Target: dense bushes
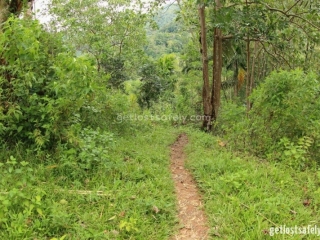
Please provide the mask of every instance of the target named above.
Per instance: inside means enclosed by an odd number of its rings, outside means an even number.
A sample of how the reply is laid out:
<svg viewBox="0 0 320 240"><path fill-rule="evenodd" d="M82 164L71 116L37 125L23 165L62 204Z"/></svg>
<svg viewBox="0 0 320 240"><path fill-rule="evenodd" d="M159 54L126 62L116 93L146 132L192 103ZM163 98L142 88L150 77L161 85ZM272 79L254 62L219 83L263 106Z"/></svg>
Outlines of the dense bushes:
<svg viewBox="0 0 320 240"><path fill-rule="evenodd" d="M76 57L72 48L65 46L62 37L43 31L40 25L35 21L28 21L11 18L3 26L4 33L0 35L0 121L0 140L9 146L13 146L19 142L42 149L52 149L59 143L77 144L81 138L80 133L83 127L93 128L111 126L119 112L129 108L126 96L113 90L108 90L113 92L107 93L107 75L98 73L93 60L86 56Z"/></svg>
<svg viewBox="0 0 320 240"><path fill-rule="evenodd" d="M305 73L300 70L289 71L285 71L273 72L252 94L251 99L253 106L246 119L245 114L245 108L242 106L229 106L225 106L220 117L221 128L228 134L231 143L239 147L252 151L257 154L286 161L294 167L303 168L310 164L313 160L320 161L319 151L320 129L320 85L319 81L314 73Z"/></svg>
<svg viewBox="0 0 320 240"><path fill-rule="evenodd" d="M107 89L108 81L107 74L98 72L94 62L90 57L83 55L77 57L71 46L66 46L62 36L44 31L38 22L11 18L3 26L3 32L0 36L0 170L1 174L0 185L0 204L4 207L0 208L0 238L12 239L31 238L36 235L48 238L65 234L61 239L65 239L66 233L71 234L70 225L74 224L76 230L78 218L74 210L69 212L68 202L76 198L81 202L85 198L78 194L74 197L72 193L67 195L63 192L59 195L60 186L68 188L76 186L83 189L94 178L100 179L101 175L112 176L110 169L116 165L111 155L117 139L117 131L127 127L126 123L117 124L117 117L118 113L125 114L129 107L128 97L119 91ZM104 182L96 185L104 185L109 179L105 177Z"/></svg>
<svg viewBox="0 0 320 240"><path fill-rule="evenodd" d="M95 70L89 59L85 57L81 57L75 58L73 54L65 49L57 36L54 40L51 35L43 31L38 23L33 21L28 22L12 18L4 24L4 33L0 36L1 52L0 86L1 92L1 109L0 113L1 123L0 138L7 143L14 143L21 141L26 143L35 144L40 147L50 147L57 141L68 141L66 132L72 124L76 124L79 120L79 110L91 100L94 87Z"/></svg>

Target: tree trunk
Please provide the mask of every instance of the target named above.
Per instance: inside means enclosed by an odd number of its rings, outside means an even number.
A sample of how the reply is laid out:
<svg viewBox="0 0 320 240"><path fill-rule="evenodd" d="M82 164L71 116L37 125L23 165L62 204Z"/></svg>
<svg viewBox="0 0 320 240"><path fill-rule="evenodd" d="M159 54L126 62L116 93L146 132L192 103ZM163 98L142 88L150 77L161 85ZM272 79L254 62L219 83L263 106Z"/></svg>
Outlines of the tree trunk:
<svg viewBox="0 0 320 240"><path fill-rule="evenodd" d="M204 110L203 123L202 128L207 131L211 131L211 126L212 108L210 96L209 72L208 61L207 47L206 30L205 11L205 7L203 3L198 9L200 21L201 31L201 35L200 39L201 45L202 60L203 80L203 89L202 93L203 103L203 112Z"/></svg>
<svg viewBox="0 0 320 240"><path fill-rule="evenodd" d="M247 50L247 74L246 91L246 104L247 116L251 108L251 103L249 99L249 97L251 93L252 84L250 83L254 80L252 78L251 80L250 61L250 53L251 55L250 48L250 43L251 43L249 34L249 30L246 31L248 31L247 34L246 46ZM248 8L248 0L246 0L247 10ZM249 14L249 12L246 13Z"/></svg>
<svg viewBox="0 0 320 240"><path fill-rule="evenodd" d="M216 28L214 30L213 57L214 60L213 65L213 82L211 98L212 106L212 117L214 122L217 118L220 105L220 101L221 97L220 95L221 89L221 84L222 64L222 33L220 29Z"/></svg>
<svg viewBox="0 0 320 240"><path fill-rule="evenodd" d="M247 71L246 92L246 101L247 113L249 112L251 103L250 102L249 98L250 92L250 79L251 81L250 74L251 76L250 71L250 41L248 38L247 43L247 69L246 73Z"/></svg>
<svg viewBox="0 0 320 240"><path fill-rule="evenodd" d="M214 122L217 118L220 105L220 101L221 97L220 95L221 89L221 85L222 63L222 33L221 29L215 27L214 31L213 52L213 75L212 90L211 97L212 111L211 115ZM216 0L216 10L220 10L221 6L220 0Z"/></svg>
<svg viewBox="0 0 320 240"><path fill-rule="evenodd" d="M256 61L258 54L259 56L258 46L258 42L255 42L254 45L254 49L253 53L254 53L253 55L251 67L250 79L249 86L249 98L253 90L254 81L254 77ZM252 107L252 104L249 99L248 102L249 102L248 106L249 105L248 111L250 111Z"/></svg>

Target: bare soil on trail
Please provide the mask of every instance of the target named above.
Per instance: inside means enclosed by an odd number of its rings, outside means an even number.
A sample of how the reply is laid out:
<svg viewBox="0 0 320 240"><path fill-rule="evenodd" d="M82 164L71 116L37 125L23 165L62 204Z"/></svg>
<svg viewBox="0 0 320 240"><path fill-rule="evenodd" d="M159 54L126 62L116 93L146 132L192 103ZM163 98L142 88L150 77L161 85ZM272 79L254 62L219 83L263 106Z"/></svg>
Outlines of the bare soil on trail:
<svg viewBox="0 0 320 240"><path fill-rule="evenodd" d="M185 146L188 142L188 138L185 134L181 134L178 138L176 142L171 146L171 166L170 166L172 175L175 185L175 189L177 197L178 202L178 206L179 214L178 212L179 224L180 228L178 233L169 240L208 240L209 228L207 224L207 218L202 208L202 203L196 183L193 178L189 171L185 168L184 164L185 160L185 156L183 150Z"/></svg>

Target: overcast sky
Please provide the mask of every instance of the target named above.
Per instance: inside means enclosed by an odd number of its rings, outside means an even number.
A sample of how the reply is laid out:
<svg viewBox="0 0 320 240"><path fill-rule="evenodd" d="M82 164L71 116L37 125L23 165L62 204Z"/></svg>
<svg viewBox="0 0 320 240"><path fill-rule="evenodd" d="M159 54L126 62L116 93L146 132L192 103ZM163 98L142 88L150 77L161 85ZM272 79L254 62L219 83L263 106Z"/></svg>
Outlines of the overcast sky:
<svg viewBox="0 0 320 240"><path fill-rule="evenodd" d="M45 23L49 21L50 19L50 17L48 16L44 16L41 12L45 11L45 10L48 6L48 0L35 0L34 5L34 12L36 16L36 17L41 23Z"/></svg>

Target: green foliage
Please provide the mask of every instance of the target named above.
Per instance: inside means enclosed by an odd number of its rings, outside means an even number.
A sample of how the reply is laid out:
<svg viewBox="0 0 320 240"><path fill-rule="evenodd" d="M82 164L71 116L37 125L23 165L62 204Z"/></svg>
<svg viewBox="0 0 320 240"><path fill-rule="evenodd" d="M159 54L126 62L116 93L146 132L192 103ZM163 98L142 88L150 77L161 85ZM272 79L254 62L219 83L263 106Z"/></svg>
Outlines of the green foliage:
<svg viewBox="0 0 320 240"><path fill-rule="evenodd" d="M189 117L195 115L199 116L202 115L202 98L201 100L202 92L202 87L201 68L201 61L199 61L199 52L198 45L196 45L191 41L189 40L188 44L186 44L180 54L179 61L179 66L181 70L177 76L178 77L174 94L175 96L173 107L176 113L184 116Z"/></svg>
<svg viewBox="0 0 320 240"><path fill-rule="evenodd" d="M142 66L140 70L141 80L140 93L138 98L138 102L141 107L145 107L150 108L153 103L158 101L160 97L162 97L168 101L173 98L172 94L174 90L176 80L174 74L177 67L176 58L175 54L167 54L159 58L157 62L151 62Z"/></svg>
<svg viewBox="0 0 320 240"><path fill-rule="evenodd" d="M121 86L121 83L129 77L135 76L144 55L143 50L143 46L146 41L146 32L144 27L148 20L148 14L142 13L141 9L144 5L139 6L138 2L133 2L128 0L116 1L110 1L104 5L98 0L89 0L81 2L62 0L53 0L49 10L52 15L56 16L51 25L53 29L59 26L63 26L58 30L64 33L64 38L74 46L79 52L92 56L99 71L112 75L109 84L115 87Z"/></svg>
<svg viewBox="0 0 320 240"><path fill-rule="evenodd" d="M176 222L174 191L169 170L169 147L178 132L168 126L174 122L164 123L162 127L152 117L178 115L187 118L192 115L201 116L201 65L199 49L199 25L196 12L198 5L191 1L182 1L179 14L176 5L162 11L154 20L160 25L158 30L144 28L149 20L141 1L111 1L101 5L99 0L77 1L54 0L50 6L60 33L45 32L36 21L11 18L1 26L0 51L0 239L165 239L170 237ZM238 104L223 102L223 108L215 126L216 132L229 140L224 142L209 135L189 130L191 144L187 148L189 165L205 195L205 205L215 237L230 239L263 239L265 231L275 223L306 225L318 217L320 193L317 184L320 174L310 171L320 160L320 123L319 80L315 74L296 70L291 72L281 71L272 73L252 95L253 109L247 114L242 102ZM315 7L298 4L283 15L285 4L270 1L263 3L259 1L245 5L244 1L234 0L223 4L231 4L215 11L213 1L207 1L208 30L218 27L231 38L224 42L224 58L227 64L224 72L225 82L236 83L237 71L246 66L246 52L245 37L263 40L252 56L257 57L257 65L252 67L255 80L260 80L273 69L275 64L300 66L304 69L317 68L318 40L319 35L308 22L317 24ZM242 158L223 149L230 147L234 150L244 150L279 162L269 163L249 158ZM142 123L126 115L143 112L145 117ZM212 30L208 34L209 53L212 46ZM301 17L288 18L287 14L297 14L301 9ZM296 173L292 168L305 171ZM179 74L181 66L184 74Z"/></svg>
<svg viewBox="0 0 320 240"><path fill-rule="evenodd" d="M169 77L174 74L175 70L177 69L176 56L177 55L171 54L165 54L159 58L157 63L159 67L160 73L161 76L165 77Z"/></svg>
<svg viewBox="0 0 320 240"><path fill-rule="evenodd" d="M108 85L112 87L119 88L123 87L122 85L128 78L125 71L125 60L120 57L114 58L116 57L103 56L101 60L101 61L100 65L104 72L105 73L110 75L110 77L108 81Z"/></svg>
<svg viewBox="0 0 320 240"><path fill-rule="evenodd" d="M93 92L95 88L95 81L97 78L96 71L90 59L84 56L76 57L70 52L66 52L58 37L54 40L52 36L42 30L38 23L32 21L28 22L17 19L10 18L3 27L4 33L0 35L1 53L1 62L0 77L1 95L0 116L2 128L0 133L1 138L4 142L13 143L20 141L38 146L40 148L48 148L52 147L60 141L68 142L68 130L72 124L80 123L79 116L81 108L90 104L93 99Z"/></svg>
<svg viewBox="0 0 320 240"><path fill-rule="evenodd" d="M265 153L271 150L276 151L277 145L282 138L287 138L294 142L298 143L299 139L306 137L312 139L313 143L308 149L310 156L313 160L319 160L318 150L319 140L319 130L317 122L320 116L319 108L320 104L319 98L320 84L315 74L311 73L306 74L299 70L289 72L285 71L275 72L270 75L263 84L262 83L252 95L251 99L253 103L253 107L250 113L249 119L251 126L250 130L251 137L248 141L252 147Z"/></svg>
<svg viewBox="0 0 320 240"><path fill-rule="evenodd" d="M154 18L155 24L158 24L156 29L151 28L151 26L147 26L147 43L144 49L147 55L152 57L155 59L161 57L161 55L173 53L178 54L181 52L188 41L187 35L189 35L189 33L183 29L182 23L176 20L178 8L177 4L173 4L162 7L164 9L159 10Z"/></svg>
<svg viewBox="0 0 320 240"><path fill-rule="evenodd" d="M68 168L65 164L64 152L47 157L47 162L35 162L32 153L29 157L23 152L16 152L17 157L8 157L6 162L0 164L1 177L0 182L0 239L134 239L165 239L171 236L176 222L175 215L175 200L172 180L169 171L169 151L168 147L175 139L177 132L171 129L155 126L151 128L146 128L136 133L119 138L115 147L112 134L100 130L84 129L80 133L81 139L79 157L70 160ZM70 150L68 156L75 155ZM21 156L26 159L21 161ZM1 156L5 153L1 150Z"/></svg>
<svg viewBox="0 0 320 240"><path fill-rule="evenodd" d="M175 92L175 97L174 108L176 113L186 117L189 117L193 115L202 115L201 85L201 79L195 71L190 71L188 74L180 76L178 80Z"/></svg>
<svg viewBox="0 0 320 240"><path fill-rule="evenodd" d="M72 175L75 172L74 169L79 169L79 174L83 170L89 171L88 170L92 171L98 168L108 168L108 164L110 164L109 150L113 148L115 144L113 134L107 132L103 132L99 129L95 130L83 128L80 133L78 139L79 148L69 148L65 145L64 147L60 162L61 164L58 170L62 171L66 171L65 174L70 172L72 178L80 180L82 178L80 174L75 175L77 176Z"/></svg>
<svg viewBox="0 0 320 240"><path fill-rule="evenodd" d="M178 60L176 55L174 54L165 54L158 59L157 64L159 71L159 75L161 76L162 80L162 84L164 93L162 93L163 98L167 101L169 101L174 98L173 94L175 89L175 87L177 80L178 64Z"/></svg>
<svg viewBox="0 0 320 240"><path fill-rule="evenodd" d="M173 25L176 21L177 13L179 10L179 6L176 4L168 4L159 9L158 11L154 17L154 20L158 26L160 30L167 29L169 25L170 26ZM181 23L177 23L179 24L176 24L176 27L181 27Z"/></svg>
<svg viewBox="0 0 320 240"><path fill-rule="evenodd" d="M308 1L299 4L292 1L285 1L285 3L274 1L257 1L251 2L239 0L232 0L230 1L221 1L218 8L215 1L183 1L179 4L180 10L177 18L183 22L183 28L189 30L191 40L185 51L184 67L183 72L187 72L191 70L198 70L198 75L202 74L201 72L199 48L199 35L200 25L197 12L199 7L203 4L206 8L205 14L206 16L207 38L209 65L211 64L215 36L213 36L215 28L221 29L224 38L221 56L223 55L223 67L234 72L233 77L226 80L224 74L222 78L222 88L229 86L234 87L234 91L229 90L232 100L240 97L242 101L247 101L247 96L251 93L251 89L244 89L245 84L237 84L240 69L244 70L252 77L253 85L250 87L254 88L261 82L274 70L281 69L294 69L299 67L306 71L316 71L319 67L319 29L318 14L315 13L319 7L314 1Z"/></svg>
<svg viewBox="0 0 320 240"><path fill-rule="evenodd" d="M230 7L225 2L220 9L216 11L210 3L209 6L209 15L208 20L212 26L222 29L225 35L233 35L229 49L231 49L236 46L241 46L243 52L245 50L245 46L238 43L247 37L251 39L256 39L262 43L265 57L264 61L271 63L276 63L278 67L289 69L300 67L306 70L315 65L317 52L315 46L319 44L319 26L316 20L317 16L314 12L318 10L318 6L314 2L308 1L303 4L296 4L287 1L287 4L282 4L270 1L267 3L257 0L256 4L248 4L244 1L230 1L237 3ZM277 50L277 54L273 55L271 50ZM295 14L298 12L302 13L298 18ZM260 68L255 70L259 72ZM269 55L271 58L267 59Z"/></svg>
<svg viewBox="0 0 320 240"><path fill-rule="evenodd" d="M177 33L159 32L156 31L154 32L148 36L148 43L145 47L145 53L149 56L154 58L155 59L159 57L164 54L168 54L173 53L178 54L182 51L184 46L187 42L187 40L184 35L180 33Z"/></svg>
<svg viewBox="0 0 320 240"><path fill-rule="evenodd" d="M31 185L35 183L35 178L33 174L33 170L29 163L25 161L18 162L16 158L12 156L4 163L0 163L0 168L2 175L0 183L1 190L0 195L0 203L2 207L0 209L0 237L4 238L6 233L12 239L22 238L27 231L28 233L28 219L32 218L40 220L43 213L43 208L41 199L45 193L38 187L33 193L27 193L30 189ZM27 192L21 191L23 189Z"/></svg>
<svg viewBox="0 0 320 240"><path fill-rule="evenodd" d="M299 169L304 169L307 167L314 166L315 162L319 163L319 133L320 103L319 98L320 84L317 76L313 73L306 74L300 70L284 71L274 72L252 93L251 100L254 105L246 118L244 106L237 106L233 104L225 104L222 109L217 125L221 129L232 146L244 150L248 150L260 156L266 156L271 159L275 159L283 161L292 167Z"/></svg>
<svg viewBox="0 0 320 240"><path fill-rule="evenodd" d="M313 144L313 139L309 137L305 136L300 138L299 138L296 144L292 142L287 138L285 137L281 139L279 143L280 145L283 149L281 152L280 159L287 163L290 166L296 169L298 169L302 170L309 166L313 166L315 162L311 162L309 151L310 148Z"/></svg>
<svg viewBox="0 0 320 240"><path fill-rule="evenodd" d="M217 133L221 135L228 140L228 144L233 147L244 150L245 148L246 138L248 134L247 130L248 126L248 120L246 117L246 107L242 104L238 104L230 102L223 102L222 104L220 113L215 124L216 129Z"/></svg>
<svg viewBox="0 0 320 240"><path fill-rule="evenodd" d="M162 86L160 77L157 74L157 69L155 64L150 63L141 67L140 73L142 77L141 80L143 83L140 89L140 93L139 95L138 102L141 107L146 106L148 109L154 101L158 100L160 94L162 90Z"/></svg>

